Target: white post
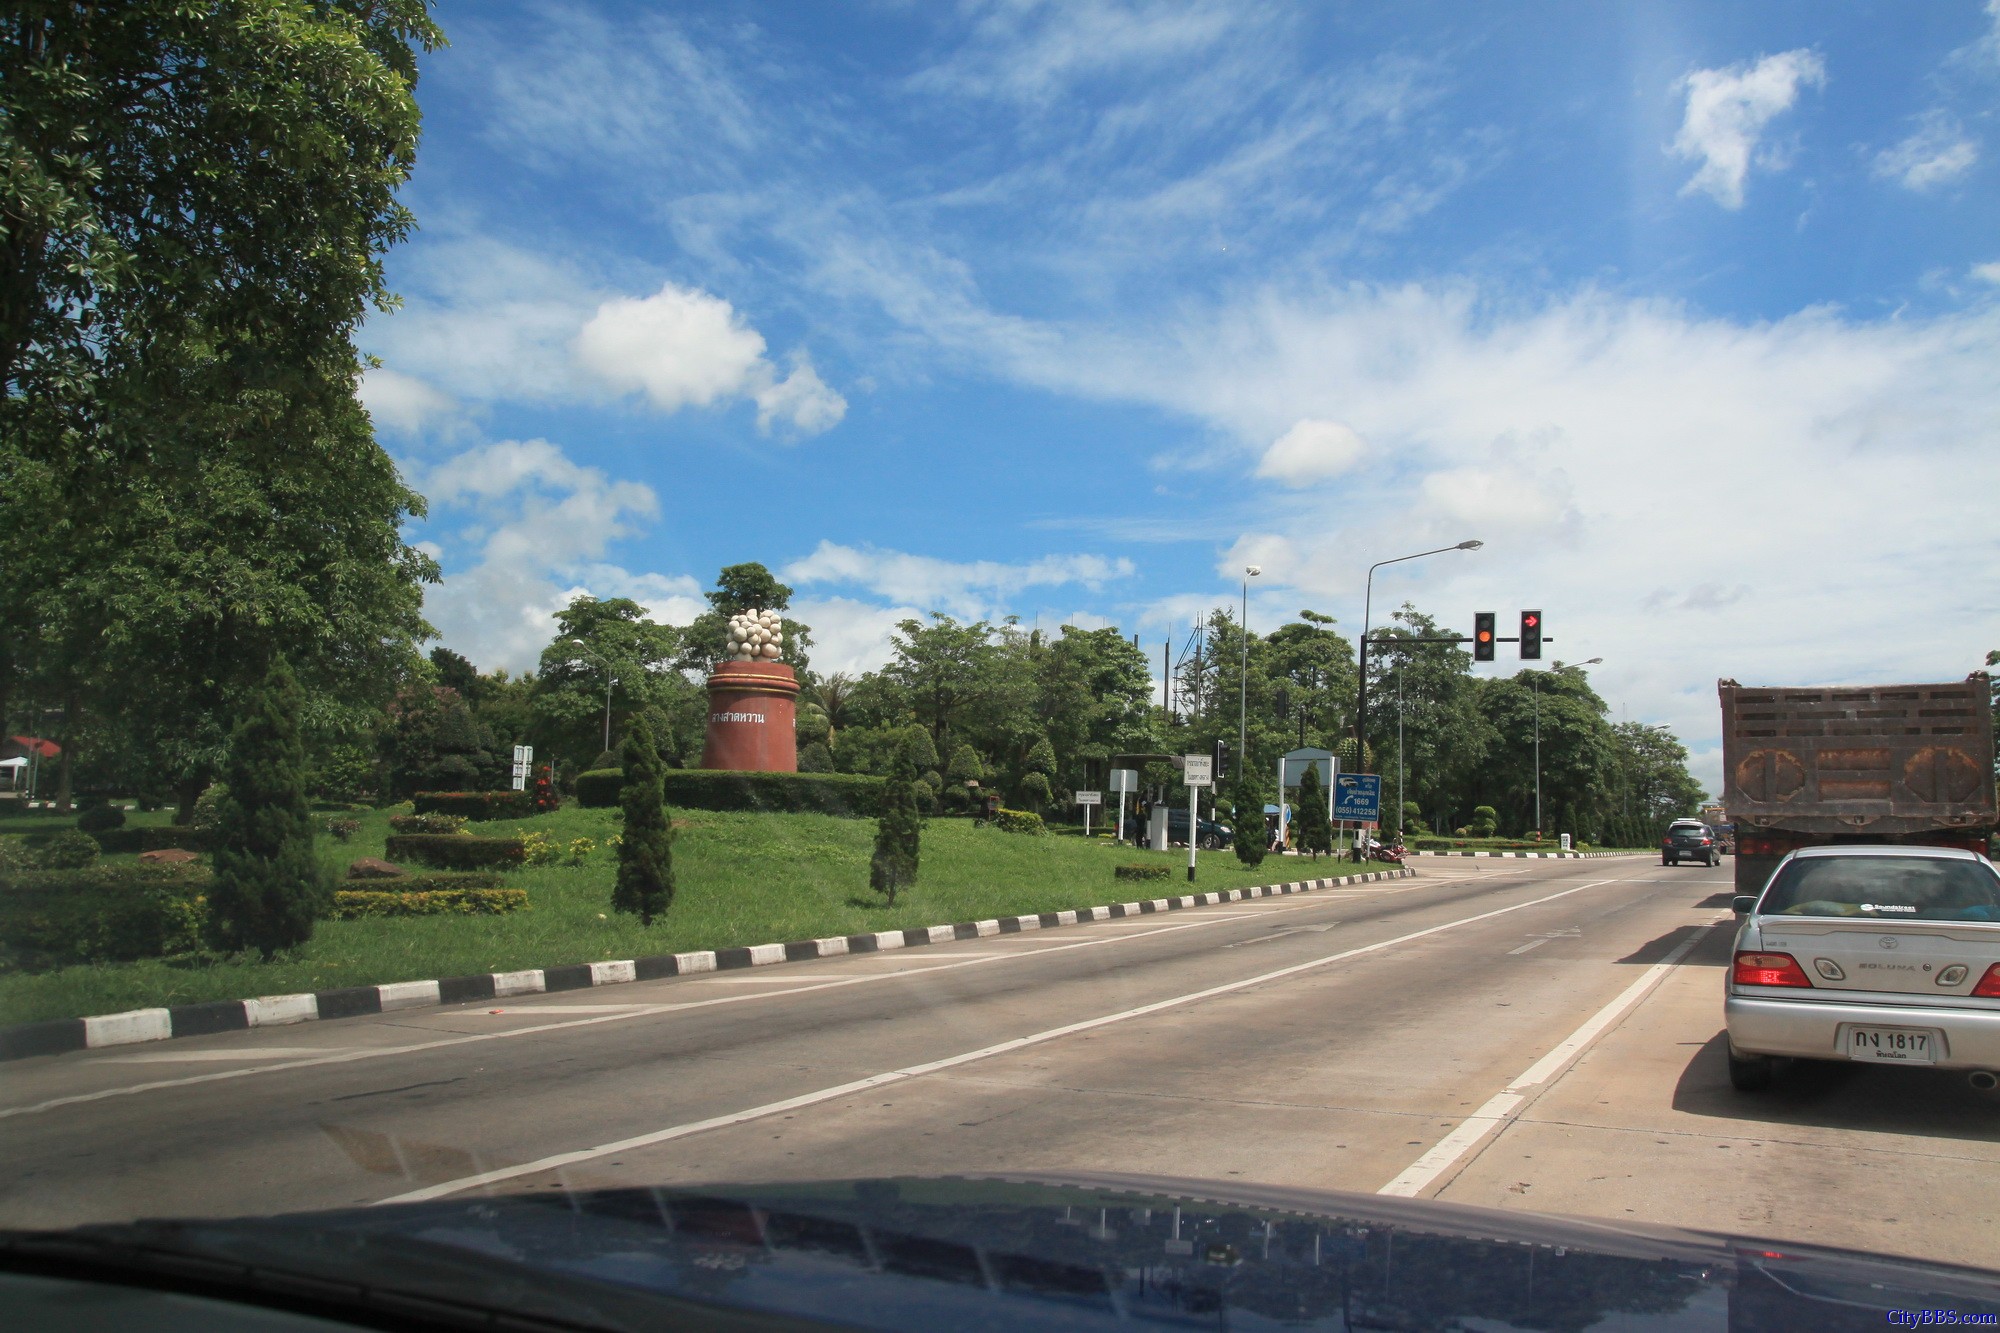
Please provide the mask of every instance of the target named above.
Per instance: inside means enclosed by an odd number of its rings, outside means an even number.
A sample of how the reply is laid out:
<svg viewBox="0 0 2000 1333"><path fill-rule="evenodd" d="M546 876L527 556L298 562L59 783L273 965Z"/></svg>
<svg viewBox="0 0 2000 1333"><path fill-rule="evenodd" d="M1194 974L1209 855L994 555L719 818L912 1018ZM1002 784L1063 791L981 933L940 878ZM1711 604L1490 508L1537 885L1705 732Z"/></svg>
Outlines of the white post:
<svg viewBox="0 0 2000 1333"><path fill-rule="evenodd" d="M1288 830L1288 819L1289 809L1286 801L1284 780L1285 770L1283 756L1278 761L1278 780L1277 791L1279 812L1278 821L1278 841L1281 849L1284 845Z"/></svg>
<svg viewBox="0 0 2000 1333"><path fill-rule="evenodd" d="M1118 821L1115 827L1114 841L1122 843L1123 839L1124 816L1125 812L1125 792L1121 782L1118 794Z"/></svg>
<svg viewBox="0 0 2000 1333"><path fill-rule="evenodd" d="M1196 874L1196 852L1198 840L1197 805L1198 789L1195 785L1189 785L1188 870L1188 882L1194 882Z"/></svg>

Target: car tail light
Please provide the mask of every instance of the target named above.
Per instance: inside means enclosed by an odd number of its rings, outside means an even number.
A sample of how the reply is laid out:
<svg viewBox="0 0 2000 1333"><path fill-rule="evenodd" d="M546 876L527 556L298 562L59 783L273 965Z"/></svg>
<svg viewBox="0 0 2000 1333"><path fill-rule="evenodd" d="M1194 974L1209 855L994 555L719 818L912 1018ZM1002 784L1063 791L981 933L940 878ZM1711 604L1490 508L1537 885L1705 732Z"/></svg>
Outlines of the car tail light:
<svg viewBox="0 0 2000 1333"><path fill-rule="evenodd" d="M1980 997L2000 998L2000 964L1993 964L1969 994Z"/></svg>
<svg viewBox="0 0 2000 1333"><path fill-rule="evenodd" d="M1740 951L1735 954L1733 976L1734 984L1745 985L1811 988L1813 984L1798 963L1790 954L1782 953ZM1996 971L2000 971L2000 965L1996 965Z"/></svg>
<svg viewBox="0 0 2000 1333"><path fill-rule="evenodd" d="M1711 845L1711 839L1706 837L1701 839L1701 845L1706 846Z"/></svg>

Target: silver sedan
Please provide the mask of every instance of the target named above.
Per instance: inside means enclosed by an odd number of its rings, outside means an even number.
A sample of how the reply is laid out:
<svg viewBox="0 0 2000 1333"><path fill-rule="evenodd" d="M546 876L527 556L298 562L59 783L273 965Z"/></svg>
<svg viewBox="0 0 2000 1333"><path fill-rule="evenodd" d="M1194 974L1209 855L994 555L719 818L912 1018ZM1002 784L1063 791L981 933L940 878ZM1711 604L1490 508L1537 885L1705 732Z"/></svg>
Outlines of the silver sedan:
<svg viewBox="0 0 2000 1333"><path fill-rule="evenodd" d="M1974 1086L1988 1091L2000 1085L2000 870L1982 856L1961 850L1907 846L1830 846L1801 849L1780 862L1760 894L1735 903L1746 914L1738 931L1725 1000L1731 1083L1742 1091L1767 1087L1782 1057L1966 1069Z"/></svg>

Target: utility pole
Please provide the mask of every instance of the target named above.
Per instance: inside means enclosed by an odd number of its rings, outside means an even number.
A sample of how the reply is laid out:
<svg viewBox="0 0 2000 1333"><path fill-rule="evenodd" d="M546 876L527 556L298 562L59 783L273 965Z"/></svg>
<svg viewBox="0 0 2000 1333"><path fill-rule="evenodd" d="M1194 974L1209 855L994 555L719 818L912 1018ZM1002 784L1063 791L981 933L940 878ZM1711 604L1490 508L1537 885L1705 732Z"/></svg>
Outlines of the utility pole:
<svg viewBox="0 0 2000 1333"><path fill-rule="evenodd" d="M1242 596L1242 616L1240 627L1242 650L1239 674L1239 762L1243 762L1242 756L1247 756L1247 657L1248 637L1247 608L1247 586L1249 579L1261 575L1261 566L1249 565L1245 567Z"/></svg>

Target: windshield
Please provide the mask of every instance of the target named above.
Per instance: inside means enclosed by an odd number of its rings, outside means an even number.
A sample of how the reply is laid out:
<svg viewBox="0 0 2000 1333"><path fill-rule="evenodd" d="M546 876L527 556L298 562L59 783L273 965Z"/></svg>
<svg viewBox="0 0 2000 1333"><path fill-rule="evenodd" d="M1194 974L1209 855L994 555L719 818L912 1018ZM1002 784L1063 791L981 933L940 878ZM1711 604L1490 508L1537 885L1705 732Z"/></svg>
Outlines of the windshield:
<svg viewBox="0 0 2000 1333"><path fill-rule="evenodd" d="M1987 865L1933 857L1796 858L1773 880L1757 909L1767 915L1856 917L1902 920L2000 922L2000 877Z"/></svg>
<svg viewBox="0 0 2000 1333"><path fill-rule="evenodd" d="M37 0L0 6L0 1230L417 1208L774 1185L856 1194L963 1174L1173 1178L1175 1200L1248 1185L1363 1194L1405 1206L1720 1231L1761 1252L1793 1241L1991 1267L2000 1032L1953 1026L1990 1005L1982 932L1797 927L1868 955L1788 958L1736 912L1793 853L1864 844L1907 859L1796 863L1765 898L1764 917L1985 924L2000 901L1979 853L1995 826L2000 368L2000 0L1512 5L1308 0ZM1174 1229L1171 1203L1038 1204L1036 1244L1153 1291L1156 1263L1286 1275L1248 1303L1277 1324L1352 1251L1422 1283L1414 1246L1248 1217ZM722 1290L782 1246L731 1210L687 1283ZM1478 1304L1513 1327L1588 1328L1584 1313ZM1003 1291L1006 1272L958 1257L948 1279ZM932 1262L861 1246L840 1273ZM1617 1308L1682 1300L1670 1282Z"/></svg>

